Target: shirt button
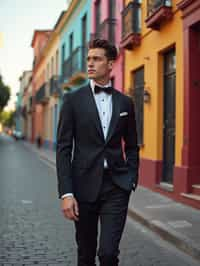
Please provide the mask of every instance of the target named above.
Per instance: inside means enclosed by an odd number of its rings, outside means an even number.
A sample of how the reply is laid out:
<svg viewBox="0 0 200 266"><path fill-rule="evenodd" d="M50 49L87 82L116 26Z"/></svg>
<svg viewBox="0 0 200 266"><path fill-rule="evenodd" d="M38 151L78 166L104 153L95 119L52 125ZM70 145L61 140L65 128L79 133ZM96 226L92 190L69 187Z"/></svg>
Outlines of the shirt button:
<svg viewBox="0 0 200 266"><path fill-rule="evenodd" d="M103 115L105 115L105 112L103 112Z"/></svg>

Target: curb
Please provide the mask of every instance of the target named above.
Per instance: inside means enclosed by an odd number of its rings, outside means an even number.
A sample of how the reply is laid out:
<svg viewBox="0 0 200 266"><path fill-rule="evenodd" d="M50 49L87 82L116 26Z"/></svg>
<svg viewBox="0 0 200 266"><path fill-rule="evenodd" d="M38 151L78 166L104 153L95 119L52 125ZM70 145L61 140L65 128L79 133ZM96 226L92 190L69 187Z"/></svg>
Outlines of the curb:
<svg viewBox="0 0 200 266"><path fill-rule="evenodd" d="M187 241L179 237L166 229L162 228L162 227L157 225L143 216L143 215L136 211L133 211L135 210L129 208L128 211L128 216L132 219L138 222L148 228L152 231L156 233L163 239L174 245L180 250L189 255L198 261L200 261L200 250L195 247L190 244L192 243L187 243Z"/></svg>

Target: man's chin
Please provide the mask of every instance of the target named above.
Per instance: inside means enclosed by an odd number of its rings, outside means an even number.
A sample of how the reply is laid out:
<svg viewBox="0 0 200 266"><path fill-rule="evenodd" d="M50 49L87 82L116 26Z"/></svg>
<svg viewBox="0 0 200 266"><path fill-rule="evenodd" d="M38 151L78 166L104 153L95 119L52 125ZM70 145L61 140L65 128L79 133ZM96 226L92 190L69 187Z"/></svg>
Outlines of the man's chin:
<svg viewBox="0 0 200 266"><path fill-rule="evenodd" d="M96 77L96 75L91 73L89 74L88 72L88 78L91 79L95 79Z"/></svg>

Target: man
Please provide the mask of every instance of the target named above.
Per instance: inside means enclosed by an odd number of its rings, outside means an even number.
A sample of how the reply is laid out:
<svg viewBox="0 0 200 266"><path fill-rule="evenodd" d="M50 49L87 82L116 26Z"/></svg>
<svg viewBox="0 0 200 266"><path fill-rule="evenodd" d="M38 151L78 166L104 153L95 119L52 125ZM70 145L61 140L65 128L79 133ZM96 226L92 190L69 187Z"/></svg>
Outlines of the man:
<svg viewBox="0 0 200 266"><path fill-rule="evenodd" d="M131 99L111 87L110 76L114 61L117 57L117 52L116 47L111 45L105 40L97 39L89 43L89 50L87 59L88 75L90 81L88 85L74 92L66 94L60 115L57 136L57 168L59 197L62 198L61 207L63 214L67 218L75 221L76 236L76 240L78 247L78 266L96 266L95 261L97 245L98 222L100 219L100 237L98 254L100 263L100 266L118 266L119 244L126 220L130 191L136 189L138 178L138 152L135 117L133 103Z"/></svg>

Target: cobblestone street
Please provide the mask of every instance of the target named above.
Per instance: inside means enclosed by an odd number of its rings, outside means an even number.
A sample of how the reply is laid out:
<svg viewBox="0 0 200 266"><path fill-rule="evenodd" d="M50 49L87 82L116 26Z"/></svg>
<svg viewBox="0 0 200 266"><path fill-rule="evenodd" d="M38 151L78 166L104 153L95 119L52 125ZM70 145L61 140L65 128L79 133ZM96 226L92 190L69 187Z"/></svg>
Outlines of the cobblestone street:
<svg viewBox="0 0 200 266"><path fill-rule="evenodd" d="M63 218L60 209L60 204L57 194L57 183L55 170L53 166L39 158L36 153L32 152L20 142L16 142L3 134L0 138L0 265L11 265L15 266L20 265L43 265L76 266L76 247L74 237L74 228L73 223ZM199 264L194 260L174 247L162 240L156 235L141 225L128 218L125 231L121 244L121 262L120 266L179 266L195 266Z"/></svg>

